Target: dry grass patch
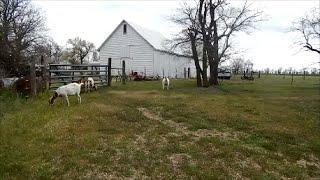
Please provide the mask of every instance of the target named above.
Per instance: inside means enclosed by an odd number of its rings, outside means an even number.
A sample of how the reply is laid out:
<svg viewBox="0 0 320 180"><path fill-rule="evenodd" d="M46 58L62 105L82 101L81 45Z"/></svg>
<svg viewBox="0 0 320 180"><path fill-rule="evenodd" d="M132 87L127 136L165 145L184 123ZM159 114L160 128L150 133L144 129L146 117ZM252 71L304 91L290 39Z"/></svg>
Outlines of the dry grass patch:
<svg viewBox="0 0 320 180"><path fill-rule="evenodd" d="M152 112L145 108L140 107L140 108L137 109L146 117L151 120L153 120L160 121L161 119L162 118L158 115Z"/></svg>
<svg viewBox="0 0 320 180"><path fill-rule="evenodd" d="M92 109L95 111L97 110L101 112L109 114L113 114L119 111L120 109L119 107L113 104L114 105L107 104L96 102L91 102L89 105L91 108Z"/></svg>
<svg viewBox="0 0 320 180"><path fill-rule="evenodd" d="M182 135L190 135L196 137L196 141L200 138L207 137L216 137L220 138L224 140L238 140L243 137L247 136L247 134L243 132L229 130L231 131L219 131L215 129L211 130L207 129L199 129L196 131L191 131L183 124L185 123L178 123L172 120L163 120L159 115L152 112L146 108L141 108L141 107L137 109L143 114L143 115L149 119L158 121L164 124L173 129L177 132Z"/></svg>
<svg viewBox="0 0 320 180"><path fill-rule="evenodd" d="M247 136L247 134L243 132L237 131L229 131L231 132L225 131L220 131L213 129L214 130L202 129L198 129L197 131L193 132L192 131L192 135L198 138L207 137L217 137L226 140L238 140L243 137Z"/></svg>
<svg viewBox="0 0 320 180"><path fill-rule="evenodd" d="M172 168L175 173L179 171L180 166L189 162L187 161L190 161L191 157L190 155L183 153L179 153L181 154L173 154L170 156L168 158L171 164Z"/></svg>

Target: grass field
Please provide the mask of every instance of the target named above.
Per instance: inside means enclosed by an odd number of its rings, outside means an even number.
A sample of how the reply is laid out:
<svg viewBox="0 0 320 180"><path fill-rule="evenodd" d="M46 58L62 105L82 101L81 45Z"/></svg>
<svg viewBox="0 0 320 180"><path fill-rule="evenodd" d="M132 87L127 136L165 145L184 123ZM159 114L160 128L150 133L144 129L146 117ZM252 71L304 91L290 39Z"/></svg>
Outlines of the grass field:
<svg viewBox="0 0 320 180"><path fill-rule="evenodd" d="M49 107L47 101L50 94L40 94L37 98L26 101L9 95L5 90L0 93L0 179L52 179L113 179L121 178L180 179L243 179L247 178L268 179L293 178L303 179L320 178L320 116L319 112L320 102L320 84L319 77L296 78L292 86L288 78L269 76L250 82L235 78L230 81L225 81L218 88L195 88L195 80L172 80L173 88L169 91L161 91L160 82L130 82L125 85L117 84L110 88L102 88L95 92L82 95L83 104L77 104L76 97L70 97L71 106L67 107L65 102L61 97L53 107Z"/></svg>

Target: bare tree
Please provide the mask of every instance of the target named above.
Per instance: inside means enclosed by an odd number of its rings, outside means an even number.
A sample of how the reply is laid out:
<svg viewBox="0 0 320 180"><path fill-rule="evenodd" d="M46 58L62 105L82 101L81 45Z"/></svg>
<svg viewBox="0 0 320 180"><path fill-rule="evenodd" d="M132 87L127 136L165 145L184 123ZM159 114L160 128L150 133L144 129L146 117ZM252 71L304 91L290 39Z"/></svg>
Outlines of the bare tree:
<svg viewBox="0 0 320 180"><path fill-rule="evenodd" d="M232 6L225 0L215 0L214 2L211 0L207 0L206 5L210 10L210 21L208 22L207 35L208 41L206 50L207 50L210 67L210 79L209 81L210 85L218 85L218 66L221 61L226 54L226 52L230 49L231 45L231 37L237 32L242 32L250 33L250 29L254 28L255 23L262 21L262 11L254 11L250 9L250 5L245 2L241 8L237 8Z"/></svg>
<svg viewBox="0 0 320 180"><path fill-rule="evenodd" d="M47 39L43 39L43 42L36 46L35 56L39 57L43 56L43 57L47 58L49 64L50 63L56 63L60 61L62 54L62 47L55 42L52 38L45 38Z"/></svg>
<svg viewBox="0 0 320 180"><path fill-rule="evenodd" d="M226 57L230 52L232 36L241 31L248 33L250 33L250 29L254 28L255 23L261 21L262 12L250 10L250 6L246 3L240 8L236 8L232 6L225 0L200 0L197 4L192 7L183 7L182 12L191 12L192 16L183 16L180 18L176 18L178 24L183 24L188 27L187 31L191 29L193 33L197 35L196 39L201 41L202 49L202 74L203 86L216 85L218 84L218 66ZM209 64L210 70L210 78L208 83L207 76L207 69ZM184 40L191 40L187 38Z"/></svg>
<svg viewBox="0 0 320 180"><path fill-rule="evenodd" d="M43 41L41 41L44 37L44 33L46 30L44 22L44 19L41 15L39 10L34 8L31 4L29 0L0 0L0 46L1 50L0 57L0 64L8 73L15 74L19 72L21 68L28 64L28 60L32 59L37 49L35 48Z"/></svg>
<svg viewBox="0 0 320 180"><path fill-rule="evenodd" d="M173 42L172 49L179 47L180 47L185 54L186 52L186 55L191 55L193 58L195 65L196 69L197 85L199 87L203 86L202 82L203 72L204 72L201 67L200 62L201 57L202 53L200 53L199 48L201 48L202 44L200 40L200 35L198 31L197 14L197 9L188 5L184 3L182 8L178 9L178 14L175 15L170 18L171 21L183 27L180 33L175 36L177 37L173 39L172 44ZM190 51L187 50L189 49Z"/></svg>
<svg viewBox="0 0 320 180"><path fill-rule="evenodd" d="M67 43L70 47L67 48L67 51L65 55L70 62L74 64L81 63L79 64L83 64L84 59L88 54L94 50L94 44L88 41L82 39L78 37L75 37L77 38L67 40Z"/></svg>
<svg viewBox="0 0 320 180"><path fill-rule="evenodd" d="M320 10L319 8L315 8L310 11L310 13L306 14L305 17L300 18L299 21L295 22L292 28L292 30L301 34L303 41L298 42L300 46L301 45L307 50L311 51L316 52L320 55Z"/></svg>
<svg viewBox="0 0 320 180"><path fill-rule="evenodd" d="M95 61L99 61L99 57L98 52L97 50L94 50L92 56L92 61L97 62Z"/></svg>
<svg viewBox="0 0 320 180"><path fill-rule="evenodd" d="M231 62L231 68L232 68L234 73L237 74L239 74L242 70L244 67L244 60L241 58L235 58L237 59L233 59Z"/></svg>

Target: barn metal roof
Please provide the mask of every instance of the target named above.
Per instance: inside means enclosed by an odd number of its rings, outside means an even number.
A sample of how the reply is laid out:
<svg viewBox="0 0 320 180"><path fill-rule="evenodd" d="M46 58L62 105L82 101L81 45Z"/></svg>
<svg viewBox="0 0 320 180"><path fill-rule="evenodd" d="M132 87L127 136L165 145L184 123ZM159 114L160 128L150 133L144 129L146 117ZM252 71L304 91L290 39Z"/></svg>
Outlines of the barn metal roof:
<svg viewBox="0 0 320 180"><path fill-rule="evenodd" d="M98 49L99 52L101 48L115 32L119 27L121 24L125 23L132 27L133 29L155 49L162 52L167 53L174 55L188 57L190 56L187 56L179 54L169 51L166 45L168 41L168 39L166 38L159 32L145 28L132 22L129 22L125 20L123 20L115 29L109 36L102 44Z"/></svg>
<svg viewBox="0 0 320 180"><path fill-rule="evenodd" d="M148 42L156 49L161 50L166 50L165 45L165 44L168 39L167 39L159 32L148 29L131 22L126 22L135 30Z"/></svg>

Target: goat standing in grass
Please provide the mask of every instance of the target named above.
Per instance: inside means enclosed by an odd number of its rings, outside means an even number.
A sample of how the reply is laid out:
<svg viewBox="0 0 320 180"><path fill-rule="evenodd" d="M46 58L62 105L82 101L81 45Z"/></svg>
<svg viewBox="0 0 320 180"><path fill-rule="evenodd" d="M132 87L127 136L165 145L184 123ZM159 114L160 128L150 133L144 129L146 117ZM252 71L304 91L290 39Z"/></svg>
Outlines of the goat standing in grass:
<svg viewBox="0 0 320 180"><path fill-rule="evenodd" d="M77 82L79 83L83 83L84 85L84 91L87 92L91 92L93 88L94 89L97 90L97 86L95 85L94 80L92 77L88 77L87 80L83 79L81 79Z"/></svg>
<svg viewBox="0 0 320 180"><path fill-rule="evenodd" d="M168 89L169 91L170 81L168 77L164 77L162 81L162 86L164 91L166 87L167 91Z"/></svg>
<svg viewBox="0 0 320 180"><path fill-rule="evenodd" d="M81 98L80 94L81 90L81 85L82 87L83 83L70 83L70 84L59 87L58 89L54 91L54 93L52 97L50 97L49 102L50 105L53 105L55 100L58 96L62 97L63 96L65 97L67 102L68 106L70 106L69 99L68 100L68 95L77 95L78 101L81 105Z"/></svg>
<svg viewBox="0 0 320 180"><path fill-rule="evenodd" d="M94 80L92 77L88 77L88 81L89 83L88 84L90 92L93 88L94 89L97 90L97 86L95 85Z"/></svg>

